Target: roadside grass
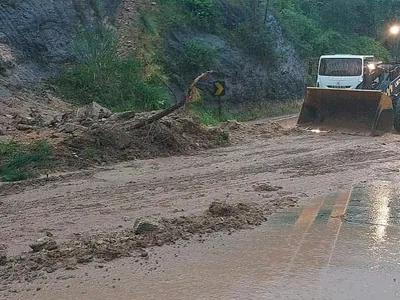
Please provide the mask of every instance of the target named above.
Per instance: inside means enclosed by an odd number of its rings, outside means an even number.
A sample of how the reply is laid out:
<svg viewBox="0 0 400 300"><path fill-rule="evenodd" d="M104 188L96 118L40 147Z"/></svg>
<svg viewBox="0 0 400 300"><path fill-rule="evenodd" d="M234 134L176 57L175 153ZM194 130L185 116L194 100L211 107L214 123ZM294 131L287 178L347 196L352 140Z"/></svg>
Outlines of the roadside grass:
<svg viewBox="0 0 400 300"><path fill-rule="evenodd" d="M190 109L194 115L198 117L203 124L213 126L217 125L228 120L248 121L253 120L280 116L299 113L303 102L299 100L291 100L293 101L277 102L268 102L242 108L236 112L231 112L224 108L223 109L220 117L218 107L212 106L202 103L197 103L190 105Z"/></svg>
<svg viewBox="0 0 400 300"><path fill-rule="evenodd" d="M12 141L8 142L0 142L0 181L11 182L25 180L31 178L36 177L38 173L37 170L41 168L49 167L52 160L53 149L51 145L44 141L39 141L28 144Z"/></svg>

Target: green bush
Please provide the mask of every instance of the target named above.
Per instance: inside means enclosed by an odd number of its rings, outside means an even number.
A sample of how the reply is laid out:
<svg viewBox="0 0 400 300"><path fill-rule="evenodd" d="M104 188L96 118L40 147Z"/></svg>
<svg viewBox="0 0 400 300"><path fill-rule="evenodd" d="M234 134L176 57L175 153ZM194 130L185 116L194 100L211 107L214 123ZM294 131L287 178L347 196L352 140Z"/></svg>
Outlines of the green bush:
<svg viewBox="0 0 400 300"><path fill-rule="evenodd" d="M205 125L209 125L213 126L217 125L226 120L231 119L230 115L226 110L222 110L222 114L220 116L219 111L217 106L211 104L207 104L203 102L199 102L197 103L192 103L189 107L193 114L199 118L201 123Z"/></svg>
<svg viewBox="0 0 400 300"><path fill-rule="evenodd" d="M27 179L35 176L34 169L36 168L49 166L52 156L53 147L45 141L40 141L27 145L15 142L0 143L0 179L3 181L18 181Z"/></svg>
<svg viewBox="0 0 400 300"><path fill-rule="evenodd" d="M13 141L9 141L11 142L1 142L0 145L0 164L2 160L2 159L6 158L15 153L18 151L20 151L23 145L20 143Z"/></svg>
<svg viewBox="0 0 400 300"><path fill-rule="evenodd" d="M218 8L215 0L181 0L185 9L185 10L190 12L190 17L191 23L197 27L206 28L210 30L214 29L217 22L218 16Z"/></svg>
<svg viewBox="0 0 400 300"><path fill-rule="evenodd" d="M180 65L183 70L197 71L204 71L207 69L212 67L215 61L217 53L215 48L206 43L199 40L193 39L185 45L183 54L181 57Z"/></svg>
<svg viewBox="0 0 400 300"><path fill-rule="evenodd" d="M266 62L270 63L275 61L277 56L274 52L271 41L270 34L263 21L265 8L261 2L254 0L230 0L223 2L216 0L160 0L160 9L155 12L153 18L159 25L160 31L164 38L168 39L168 35L174 30L183 30L193 31L194 28L204 32L215 34L221 36L248 54L256 56ZM213 67L211 56L216 54L209 45L200 42L195 39L184 48L184 56L181 60L181 64L177 62L175 56L171 59L168 58L164 60L165 67L176 74L184 72L189 68L193 68L196 70L202 70L206 67ZM236 13L242 15L245 20L238 21Z"/></svg>
<svg viewBox="0 0 400 300"><path fill-rule="evenodd" d="M313 41L314 45L313 50L313 55L318 56L322 54L351 53L351 47L349 47L346 37L339 33L331 30L327 30L326 32L320 32L317 37Z"/></svg>
<svg viewBox="0 0 400 300"><path fill-rule="evenodd" d="M377 3L368 4L364 3L360 0L351 1L339 0L329 1L307 0L272 0L286 35L300 53L303 58L311 58L326 54L344 53L349 54L360 54L373 55L381 59L386 60L390 58L390 54L386 48L378 40L378 26L382 26L382 19L377 18L376 14L381 14L382 18L386 18L385 13L370 9L370 5L374 5ZM389 3L394 1L388 0Z"/></svg>
<svg viewBox="0 0 400 300"><path fill-rule="evenodd" d="M160 8L155 15L155 18L159 24L160 27L165 31L172 29L189 27L204 30L214 33L220 24L220 17L217 0L160 0L159 3Z"/></svg>
<svg viewBox="0 0 400 300"><path fill-rule="evenodd" d="M352 47L356 53L362 53L371 54L385 61L389 61L391 56L389 50L384 47L380 42L370 37L362 36L360 37L356 36L358 37L353 37L349 38L349 43Z"/></svg>
<svg viewBox="0 0 400 300"><path fill-rule="evenodd" d="M285 31L286 35L289 39L295 46L303 58L309 57L318 56L315 49L315 40L322 35L322 31L318 24L314 21L306 16L298 12L294 11L290 9L283 9L280 14L281 23Z"/></svg>
<svg viewBox="0 0 400 300"><path fill-rule="evenodd" d="M132 53L125 57L120 57L117 50L118 40L110 30L103 30L98 32L81 31L77 36L74 47L78 62L65 66L59 77L54 82L60 96L69 99L75 103L80 104L85 104L95 101L113 110L118 111L130 109L143 111L158 109L162 107L167 96L164 89L159 86L154 78L144 78L142 65L137 57Z"/></svg>
<svg viewBox="0 0 400 300"><path fill-rule="evenodd" d="M193 12L196 17L205 21L215 16L216 6L216 4L214 0L182 0L184 4L189 10Z"/></svg>

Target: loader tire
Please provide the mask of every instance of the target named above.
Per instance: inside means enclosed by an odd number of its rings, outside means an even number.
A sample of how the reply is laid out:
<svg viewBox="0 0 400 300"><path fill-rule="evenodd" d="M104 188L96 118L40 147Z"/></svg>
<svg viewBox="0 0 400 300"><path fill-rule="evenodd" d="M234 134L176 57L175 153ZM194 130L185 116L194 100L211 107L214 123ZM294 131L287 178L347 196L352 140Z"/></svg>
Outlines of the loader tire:
<svg viewBox="0 0 400 300"><path fill-rule="evenodd" d="M394 106L394 127L397 132L400 132L400 96L399 96L396 101L396 102Z"/></svg>

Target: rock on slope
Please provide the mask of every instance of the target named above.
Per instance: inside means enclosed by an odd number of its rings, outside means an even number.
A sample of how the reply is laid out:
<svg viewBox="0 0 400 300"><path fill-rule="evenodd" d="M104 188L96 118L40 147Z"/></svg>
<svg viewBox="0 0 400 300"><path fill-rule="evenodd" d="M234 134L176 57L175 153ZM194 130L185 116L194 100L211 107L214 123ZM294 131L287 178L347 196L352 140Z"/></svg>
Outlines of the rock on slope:
<svg viewBox="0 0 400 300"><path fill-rule="evenodd" d="M72 31L75 25L79 24L86 25L100 16L109 17L113 17L120 1L106 0L95 1L93 0L84 1L78 0L53 0L49 1L37 0L27 0L23 1L15 0L4 0L0 2L0 47L6 47L1 45L7 45L13 49L14 55L18 59L18 64L10 75L9 81L23 83L39 79L49 75L55 66L72 58L72 49L71 45L72 35ZM0 68L2 64L0 56ZM100 8L104 6L104 10ZM101 4L100 7L97 2Z"/></svg>

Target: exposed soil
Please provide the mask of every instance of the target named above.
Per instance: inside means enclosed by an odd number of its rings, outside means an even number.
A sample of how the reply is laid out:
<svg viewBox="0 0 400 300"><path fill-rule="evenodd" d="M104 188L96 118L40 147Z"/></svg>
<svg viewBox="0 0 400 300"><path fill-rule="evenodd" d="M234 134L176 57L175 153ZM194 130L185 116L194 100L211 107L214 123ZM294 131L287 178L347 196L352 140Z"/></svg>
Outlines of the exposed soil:
<svg viewBox="0 0 400 300"><path fill-rule="evenodd" d="M6 128L6 136L0 136L0 140L14 138L19 139L17 138L25 139L26 134L26 130L17 130L17 125L20 123L25 123L24 125L32 126L31 132L36 134L36 130L52 120L57 115L61 115L72 110L71 105L53 96L51 92L45 91L30 91L22 90L18 91L14 89L2 88L0 85L0 124Z"/></svg>
<svg viewBox="0 0 400 300"><path fill-rule="evenodd" d="M400 180L400 155L397 150L400 143L400 135L390 134L376 138L329 133L289 132L280 128L275 131L276 137L268 138L261 135L258 124L247 140L231 142L235 145L203 151L189 150L190 156L185 155L134 161L87 171L57 175L24 183L0 185L0 206L2 253L7 253L7 259L0 255L2 282L7 291L25 287L25 281L42 282L48 271L60 274L77 267L82 273L92 270L91 261L96 264L127 256L139 257L138 266L153 247L193 238L200 235L202 240L214 232L229 232L259 225L271 213L298 203L303 204L311 198L344 188L348 188L357 183L372 180ZM134 233L134 221L142 217L150 217L158 220L159 229L138 235ZM57 247L50 243L50 249L33 252L30 245L45 235L55 241Z"/></svg>
<svg viewBox="0 0 400 300"><path fill-rule="evenodd" d="M256 139L266 139L294 133L296 130L292 125L289 129L282 126L278 123L265 120L261 123L243 122L239 122L235 120L230 120L220 125L219 128L225 131L229 132L231 139L234 144L238 144L252 141Z"/></svg>
<svg viewBox="0 0 400 300"><path fill-rule="evenodd" d="M282 189L282 187L278 186L273 186L268 183L261 183L253 186L254 190L254 191L261 192L274 192L278 191Z"/></svg>
<svg viewBox="0 0 400 300"><path fill-rule="evenodd" d="M217 128L214 129L204 126L198 121L182 112L178 112L163 119L157 122L139 129L134 129L133 126L137 124L139 117L124 121L107 120L103 122L90 123L88 126L77 128L73 133L69 135L57 146L65 152L58 155L62 157L68 157L69 164L88 166L93 165L93 163L107 163L130 160L175 155L190 154L200 150L224 146L229 144L229 136Z"/></svg>
<svg viewBox="0 0 400 300"><path fill-rule="evenodd" d="M148 253L143 249L154 246L161 246L165 244L172 244L181 239L187 240L194 235L200 236L216 232L246 229L261 225L265 221L267 216L276 210L278 206L294 206L296 201L290 199L273 206L263 207L259 205L239 203L234 205L218 202L213 202L204 214L197 216L183 216L175 218L163 218L152 228L139 234L131 229L120 231L87 236L83 235L77 235L73 239L58 245L50 233L30 245L33 251L7 260L4 256L0 262L0 276L1 284L0 289L4 289L13 282L22 280L31 282L43 272L52 273L59 269L74 269L80 264L86 264L93 261L102 262L110 261L118 258L131 256L133 251L139 252L142 258L148 258Z"/></svg>
<svg viewBox="0 0 400 300"><path fill-rule="evenodd" d="M110 114L106 117L99 117L90 111L88 117L82 117L80 111L72 108L63 113L56 110L43 110L39 107L30 107L20 108L20 113L15 112L11 115L3 114L3 118L9 120L5 124L7 128L6 135L1 137L1 140L13 140L27 143L39 140L45 140L54 146L54 162L52 171L43 169L42 173L49 173L57 171L70 171L124 161L178 155L189 155L201 150L243 143L256 138L264 139L289 133L293 131L272 122L266 122L261 125L250 125L233 121L229 121L217 127L212 128L202 125L199 120L184 108L156 122L138 129L134 128L141 120L146 119L156 112L142 113L127 112L118 114ZM56 101L55 105L61 101L55 98L51 101Z"/></svg>
<svg viewBox="0 0 400 300"><path fill-rule="evenodd" d="M137 8L145 5L147 7L151 4L142 0L122 0L120 6L119 12L116 21L116 26L119 34L120 40L119 50L122 55L124 55L130 51L137 51L137 31L140 30L140 26L132 26L133 23L137 22L137 16L138 12Z"/></svg>

